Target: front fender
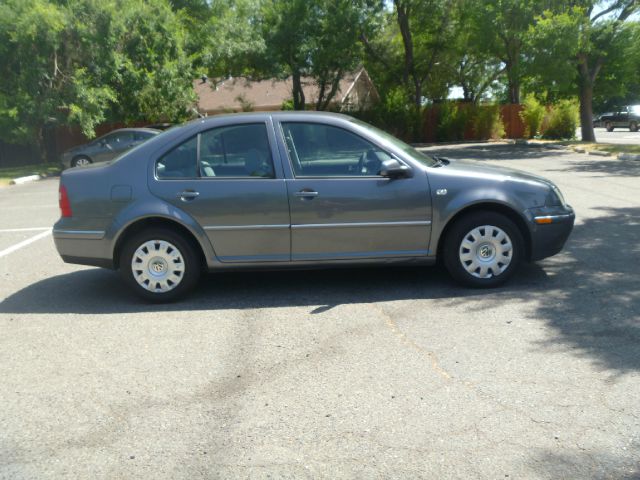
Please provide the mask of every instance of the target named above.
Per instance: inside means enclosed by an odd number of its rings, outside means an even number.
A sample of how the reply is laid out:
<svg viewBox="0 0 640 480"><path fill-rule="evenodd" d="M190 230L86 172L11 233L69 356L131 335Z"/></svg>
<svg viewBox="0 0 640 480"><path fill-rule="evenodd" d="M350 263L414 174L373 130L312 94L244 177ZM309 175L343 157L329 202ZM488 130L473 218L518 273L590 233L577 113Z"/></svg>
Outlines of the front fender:
<svg viewBox="0 0 640 480"><path fill-rule="evenodd" d="M455 218L463 211L476 207L485 206L489 209L502 210L507 209L517 215L521 221L520 224L526 227L530 236L531 223L525 214L527 202L544 204L544 196L532 194L541 197L532 202L530 196L526 195L523 201L520 196L509 195L507 191L489 186L481 186L476 188L454 190L448 189L446 194L437 195L438 189L434 187L433 200L433 219L431 245L438 245L441 237L447 226Z"/></svg>

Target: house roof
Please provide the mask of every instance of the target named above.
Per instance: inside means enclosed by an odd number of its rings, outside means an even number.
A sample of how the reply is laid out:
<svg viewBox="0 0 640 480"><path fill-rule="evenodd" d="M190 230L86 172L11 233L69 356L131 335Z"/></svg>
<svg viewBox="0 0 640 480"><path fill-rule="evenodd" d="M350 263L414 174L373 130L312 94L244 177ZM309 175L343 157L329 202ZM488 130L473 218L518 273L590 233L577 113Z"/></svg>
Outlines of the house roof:
<svg viewBox="0 0 640 480"><path fill-rule="evenodd" d="M195 92L198 96L198 110L207 113L222 112L226 110L242 110L243 103L249 103L254 110L280 110L284 102L292 98L292 81L291 77L283 80L271 79L252 81L243 77L230 78L217 83L211 80L198 79L193 82ZM364 73L366 80L370 82L365 70L362 67L359 71L347 74L341 81L334 100L341 102L348 96L359 77ZM309 77L303 77L302 82L306 103L312 103L317 100L318 88L314 80Z"/></svg>

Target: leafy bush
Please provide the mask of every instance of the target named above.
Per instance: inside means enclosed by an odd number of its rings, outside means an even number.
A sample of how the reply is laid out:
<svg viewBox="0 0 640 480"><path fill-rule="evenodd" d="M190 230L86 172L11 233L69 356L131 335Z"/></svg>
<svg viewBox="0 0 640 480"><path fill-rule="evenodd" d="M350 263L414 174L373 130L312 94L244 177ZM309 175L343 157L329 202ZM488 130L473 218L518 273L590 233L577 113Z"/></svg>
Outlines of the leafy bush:
<svg viewBox="0 0 640 480"><path fill-rule="evenodd" d="M464 139L464 135L471 113L469 108L465 108L453 102L445 102L439 105L438 118L436 129L436 136L438 141L454 141Z"/></svg>
<svg viewBox="0 0 640 480"><path fill-rule="evenodd" d="M550 139L574 139L576 131L579 122L579 108L576 100L560 100L552 106L543 123L543 137Z"/></svg>
<svg viewBox="0 0 640 480"><path fill-rule="evenodd" d="M420 141L422 138L422 129L423 123L421 111L408 101L407 91L400 87L392 90L386 95L382 101L375 105L372 109L364 111L352 111L346 112L350 115L372 124L406 141Z"/></svg>
<svg viewBox="0 0 640 480"><path fill-rule="evenodd" d="M501 114L499 105L483 105L479 106L473 107L473 114L472 119L475 138L483 140L490 139L495 139L504 137L505 133L504 125Z"/></svg>
<svg viewBox="0 0 640 480"><path fill-rule="evenodd" d="M294 109L294 104L293 99L288 99L282 102L281 110L286 111L293 111Z"/></svg>
<svg viewBox="0 0 640 480"><path fill-rule="evenodd" d="M525 136L531 138L535 137L540 133L542 125L546 112L546 108L538 101L534 95L528 94L524 99L523 104L523 109L519 114L519 115L523 122L525 127Z"/></svg>

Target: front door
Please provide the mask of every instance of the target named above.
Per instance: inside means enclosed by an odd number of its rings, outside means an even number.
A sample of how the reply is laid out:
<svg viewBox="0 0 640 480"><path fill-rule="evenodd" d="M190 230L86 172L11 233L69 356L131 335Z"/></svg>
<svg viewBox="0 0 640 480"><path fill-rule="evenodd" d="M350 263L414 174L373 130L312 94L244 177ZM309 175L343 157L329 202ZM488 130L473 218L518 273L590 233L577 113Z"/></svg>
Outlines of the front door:
<svg viewBox="0 0 640 480"><path fill-rule="evenodd" d="M292 178L286 180L291 214L291 254L294 261L355 259L424 256L428 254L431 224L431 204L428 182L424 172L417 172L412 178L390 179L379 175L381 162L392 157L368 140L345 129L326 124L306 122L282 122L280 130L291 162Z"/></svg>
<svg viewBox="0 0 640 480"><path fill-rule="evenodd" d="M289 210L285 180L274 169L273 133L270 125L263 123L245 123L215 128L202 132L162 156L156 163L155 177L151 182L150 188L154 194L191 215L205 229L219 261L232 263L243 262L290 261Z"/></svg>

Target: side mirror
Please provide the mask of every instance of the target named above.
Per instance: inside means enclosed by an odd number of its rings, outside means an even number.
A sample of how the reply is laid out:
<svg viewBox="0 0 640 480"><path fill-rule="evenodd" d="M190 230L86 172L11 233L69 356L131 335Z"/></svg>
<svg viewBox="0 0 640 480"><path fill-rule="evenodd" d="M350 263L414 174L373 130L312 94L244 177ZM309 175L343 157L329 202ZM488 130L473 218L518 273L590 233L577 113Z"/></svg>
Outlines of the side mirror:
<svg viewBox="0 0 640 480"><path fill-rule="evenodd" d="M401 164L398 160L394 159L389 159L382 162L381 168L379 174L384 177L391 178L407 178L412 177L413 172L408 166Z"/></svg>

